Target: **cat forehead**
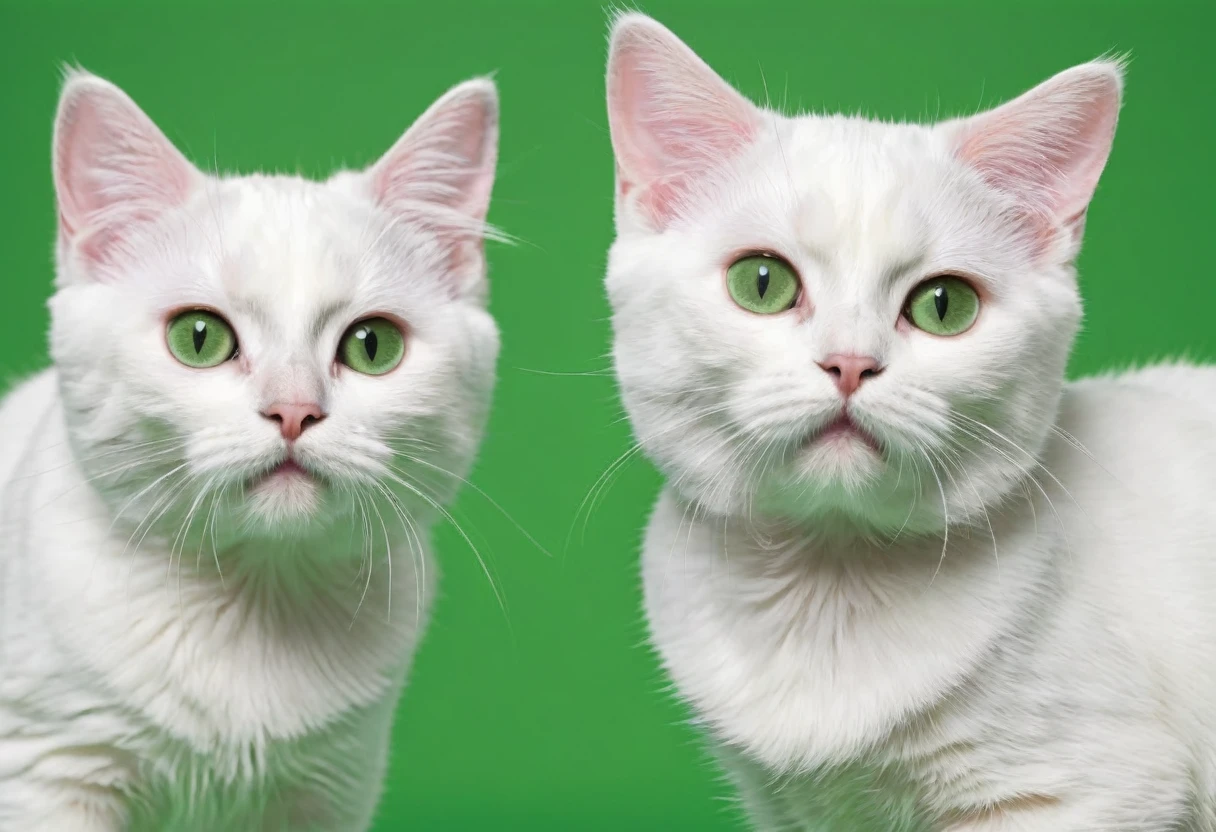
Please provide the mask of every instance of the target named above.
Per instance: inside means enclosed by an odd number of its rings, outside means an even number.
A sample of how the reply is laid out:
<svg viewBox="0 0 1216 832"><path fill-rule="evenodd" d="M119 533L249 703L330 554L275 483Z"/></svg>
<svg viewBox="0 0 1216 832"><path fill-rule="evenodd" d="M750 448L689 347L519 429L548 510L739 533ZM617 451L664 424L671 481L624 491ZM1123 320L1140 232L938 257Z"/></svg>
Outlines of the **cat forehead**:
<svg viewBox="0 0 1216 832"><path fill-rule="evenodd" d="M371 205L355 199L345 190L297 177L279 176L249 176L212 181L195 200L194 213L208 226L224 253L273 257L307 256L316 251L354 248L362 243L361 232L375 217Z"/></svg>
<svg viewBox="0 0 1216 832"><path fill-rule="evenodd" d="M195 234L194 254L205 266L205 279L234 304L263 311L263 318L277 309L305 304L319 310L354 300L370 292L379 293L405 288L417 258L427 255L421 239L413 246L408 228L394 227L391 242L385 233L390 222L368 202L351 194L348 190L295 177L261 176L213 181L196 199L191 212L199 233Z"/></svg>
<svg viewBox="0 0 1216 832"><path fill-rule="evenodd" d="M938 135L930 128L912 124L894 124L842 116L808 116L789 120L783 128L774 131L778 154L791 165L791 170L800 172L841 202L898 185L906 185L928 165L938 165L942 162Z"/></svg>
<svg viewBox="0 0 1216 832"><path fill-rule="evenodd" d="M775 130L759 161L765 170L759 180L771 206L784 215L781 220L802 245L825 260L840 256L851 260L908 261L924 256L927 245L947 227L952 203L962 198L940 139L931 129L918 125L874 122L859 118L838 116L793 118Z"/></svg>

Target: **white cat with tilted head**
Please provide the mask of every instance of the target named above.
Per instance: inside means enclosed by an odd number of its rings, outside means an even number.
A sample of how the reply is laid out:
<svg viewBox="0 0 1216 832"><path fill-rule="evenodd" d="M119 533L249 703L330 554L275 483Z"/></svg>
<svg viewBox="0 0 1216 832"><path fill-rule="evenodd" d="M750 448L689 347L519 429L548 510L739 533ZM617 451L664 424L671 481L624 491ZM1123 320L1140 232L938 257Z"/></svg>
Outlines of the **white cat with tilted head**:
<svg viewBox="0 0 1216 832"><path fill-rule="evenodd" d="M611 250L606 284L614 313L614 356L623 398L641 445L668 478L650 522L642 554L646 609L654 644L677 689L712 736L756 829L861 832L1214 832L1216 820L1216 369L1173 366L1066 384L1065 367L1082 312L1074 269L1087 209L1110 151L1120 104L1123 67L1109 60L1074 67L989 113L929 125L893 124L840 116L787 116L747 102L668 30L647 17L628 13L614 24L608 72L608 108L617 165L617 238Z"/></svg>
<svg viewBox="0 0 1216 832"><path fill-rule="evenodd" d="M443 96L370 168L315 182L292 176L212 177L190 164L121 89L94 76L73 71L62 93L52 154L59 220L58 275L51 305L53 368L18 387L0 405L0 828L18 832L142 832L146 829L357 832L368 827L381 789L394 708L426 618L436 573L429 548L429 529L467 471L477 448L493 385L499 336L486 307L483 243L497 149L497 94L489 80L466 81Z"/></svg>

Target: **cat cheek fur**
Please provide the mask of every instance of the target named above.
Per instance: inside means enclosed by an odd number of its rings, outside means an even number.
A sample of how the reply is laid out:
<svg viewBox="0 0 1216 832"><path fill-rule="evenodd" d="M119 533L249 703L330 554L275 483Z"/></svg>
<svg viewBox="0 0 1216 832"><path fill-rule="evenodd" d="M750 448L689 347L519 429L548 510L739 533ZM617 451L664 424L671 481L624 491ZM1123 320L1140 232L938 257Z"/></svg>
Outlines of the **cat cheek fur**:
<svg viewBox="0 0 1216 832"><path fill-rule="evenodd" d="M857 832L1056 832L1216 830L1216 655L1216 575L1211 567L1212 425L1216 418L1216 370L1164 366L1120 377L1065 384L1065 367L1082 312L1073 268L1088 203L1110 151L1122 87L1120 65L1102 60L1067 71L990 113L928 127L834 116L788 117L749 106L661 24L632 12L617 18L610 47L608 109L617 161L617 231L605 279L613 310L614 364L636 437L668 479L648 526L642 557L646 612L654 644L677 689L712 735L755 829L848 829ZM772 250L797 268L805 297L796 311L771 317L744 314L721 289L731 251ZM981 293L981 316L966 334L936 338L899 319L908 294L921 280L943 272L965 275ZM875 358L881 370L844 401L818 362L839 351ZM880 456L854 438L802 444L842 409L884 443Z"/></svg>
<svg viewBox="0 0 1216 832"><path fill-rule="evenodd" d="M494 383L499 333L487 310L483 242L497 147L497 97L490 81L467 81L442 96L372 167L316 182L288 176L211 176L194 169L123 91L85 72L72 72L64 85L53 154L60 220L50 342L55 367L20 386L0 403L0 528L0 828L119 831L170 826L190 830L276 828L280 793L320 828L349 832L367 828L381 786L392 714L428 613L437 571L429 547L430 525L468 471L480 440ZM240 347L237 358L206 370L187 368L166 347L166 326L176 313L210 308L231 324ZM338 345L352 323L380 315L402 324L407 345L401 364L385 375L365 376L337 362ZM291 444L291 456L319 478L257 479L284 458L287 442L264 412L279 402L316 404L324 417ZM37 734L37 748L13 738Z"/></svg>

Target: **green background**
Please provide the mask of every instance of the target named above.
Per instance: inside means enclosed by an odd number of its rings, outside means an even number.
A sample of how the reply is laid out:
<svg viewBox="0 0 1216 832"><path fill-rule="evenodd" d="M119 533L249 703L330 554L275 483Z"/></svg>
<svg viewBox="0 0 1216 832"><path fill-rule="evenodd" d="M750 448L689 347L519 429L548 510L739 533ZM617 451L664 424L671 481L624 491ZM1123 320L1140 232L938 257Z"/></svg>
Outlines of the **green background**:
<svg viewBox="0 0 1216 832"><path fill-rule="evenodd" d="M503 99L501 165L490 219L525 242L491 249L493 308L505 335L495 411L474 480L553 554L543 555L484 497L466 490L456 512L478 542L507 601L504 613L470 551L449 528L439 536L445 573L440 602L400 711L392 769L376 830L500 830L741 829L734 810L683 710L666 694L640 618L635 549L659 479L644 461L626 464L586 523L579 507L601 473L631 444L605 360L610 331L601 280L612 229L612 161L602 94L608 11L588 2L269 3L5 3L0 6L0 380L43 367L54 219L48 146L61 62L76 62L121 84L194 160L226 171L281 170L315 175L372 161L445 88L472 75L496 72ZM970 112L1009 97L1065 67L1114 50L1132 52L1126 102L1112 159L1092 209L1081 270L1089 317L1073 363L1076 374L1180 353L1210 359L1216 351L1213 197L1216 192L1216 64L1207 55L1216 32L1215 2L1024 2L1020 3L654 2L642 3L747 94L800 108L854 111L897 120Z"/></svg>

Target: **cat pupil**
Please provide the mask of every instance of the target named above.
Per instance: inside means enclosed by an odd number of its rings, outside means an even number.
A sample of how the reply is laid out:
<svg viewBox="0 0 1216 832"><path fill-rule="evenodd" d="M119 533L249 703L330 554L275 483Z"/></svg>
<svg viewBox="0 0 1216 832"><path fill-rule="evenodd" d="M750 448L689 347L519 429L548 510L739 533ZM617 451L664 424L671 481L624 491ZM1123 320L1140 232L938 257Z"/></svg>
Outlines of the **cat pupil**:
<svg viewBox="0 0 1216 832"><path fill-rule="evenodd" d="M378 349L378 339L375 333L371 330L367 329L362 339L369 360L374 360Z"/></svg>
<svg viewBox="0 0 1216 832"><path fill-rule="evenodd" d="M757 286L759 297L763 298L766 293L770 280L770 274L767 266L760 266L758 272Z"/></svg>
<svg viewBox="0 0 1216 832"><path fill-rule="evenodd" d="M207 337L206 323L203 321L198 321L195 325L192 335L193 344L196 354L200 353Z"/></svg>
<svg viewBox="0 0 1216 832"><path fill-rule="evenodd" d="M934 301L939 320L944 321L948 307L948 295L943 287L938 286L935 290L934 297Z"/></svg>

